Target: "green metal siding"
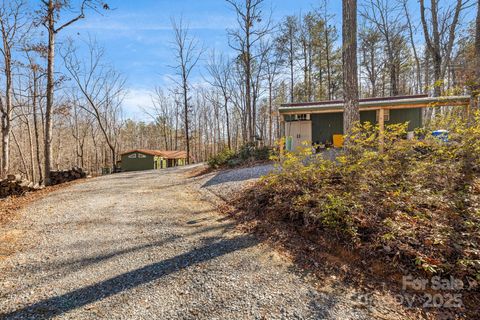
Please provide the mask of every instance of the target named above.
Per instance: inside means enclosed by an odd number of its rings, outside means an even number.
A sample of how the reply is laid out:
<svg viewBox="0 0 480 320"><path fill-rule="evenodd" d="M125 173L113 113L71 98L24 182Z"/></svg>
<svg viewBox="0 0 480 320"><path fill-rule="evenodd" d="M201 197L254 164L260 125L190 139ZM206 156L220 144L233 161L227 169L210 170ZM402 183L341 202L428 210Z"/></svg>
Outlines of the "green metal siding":
<svg viewBox="0 0 480 320"><path fill-rule="evenodd" d="M412 131L422 126L421 119L422 111L419 107L415 109L398 109L390 110L390 121L384 123L387 125L390 124L395 124L409 122L408 131Z"/></svg>
<svg viewBox="0 0 480 320"><path fill-rule="evenodd" d="M343 113L338 112L338 113L311 114L312 128L312 142L317 143L332 143L332 139L333 134L343 134Z"/></svg>
<svg viewBox="0 0 480 320"><path fill-rule="evenodd" d="M154 162L155 164L154 156L145 154L143 154L147 157L143 158L138 158L138 153L134 152L132 153L122 155L122 171L134 171L149 170L154 169ZM137 153L137 158L129 158L128 156L132 154Z"/></svg>
<svg viewBox="0 0 480 320"><path fill-rule="evenodd" d="M326 143L324 142L332 143L333 134L343 134L343 113L339 112L329 113L311 114L312 126L312 141L315 143ZM390 120L385 122L385 125L409 122L408 130L411 131L422 126L421 119L422 112L421 108L415 108L413 109L398 109L390 110ZM369 122L375 124L377 123L376 118L376 111L360 111L360 118L361 122Z"/></svg>
<svg viewBox="0 0 480 320"><path fill-rule="evenodd" d="M372 110L374 111L361 111L360 114L360 119L362 123L367 122L371 122L369 123L375 124L376 122L376 111Z"/></svg>

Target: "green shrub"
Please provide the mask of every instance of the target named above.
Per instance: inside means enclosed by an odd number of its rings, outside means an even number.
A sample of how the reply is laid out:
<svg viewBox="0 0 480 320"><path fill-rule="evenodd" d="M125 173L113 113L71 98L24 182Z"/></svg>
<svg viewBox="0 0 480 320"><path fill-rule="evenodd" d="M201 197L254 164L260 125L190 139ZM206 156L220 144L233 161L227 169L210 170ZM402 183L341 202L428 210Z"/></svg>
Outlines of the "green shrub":
<svg viewBox="0 0 480 320"><path fill-rule="evenodd" d="M227 148L215 155L210 158L207 162L210 167L215 168L221 167L224 166L236 156L235 152Z"/></svg>
<svg viewBox="0 0 480 320"><path fill-rule="evenodd" d="M253 158L257 160L262 161L269 160L272 152L270 147L264 146L262 147L256 148L254 152Z"/></svg>
<svg viewBox="0 0 480 320"><path fill-rule="evenodd" d="M254 143L248 143L238 148L240 149L236 152L230 149L226 149L219 153L213 156L207 161L208 165L212 168L229 167L234 167L258 161L265 161L269 159L271 153L271 149L266 146L260 147L256 147Z"/></svg>
<svg viewBox="0 0 480 320"><path fill-rule="evenodd" d="M426 272L443 272L475 277L480 274L480 265L476 263L459 263L466 261L480 261L480 204L480 116L470 126L457 117L450 119L436 119L432 129L443 128L449 130L449 143L443 142L431 135L427 128L420 139L406 140L407 124L386 126L383 152L378 151L378 127L368 123L357 126L350 138L352 143L347 152L340 154L335 161L326 160L320 155L312 155L310 147L306 146L302 152L285 154L276 158L279 169L266 176L249 192L244 193L239 202L240 209L254 212L260 217L271 219L288 220L318 229L344 239L346 245L360 245L367 250L374 252L380 247L387 246L397 253L407 267L417 268ZM252 149L244 149L242 154L247 154Z"/></svg>

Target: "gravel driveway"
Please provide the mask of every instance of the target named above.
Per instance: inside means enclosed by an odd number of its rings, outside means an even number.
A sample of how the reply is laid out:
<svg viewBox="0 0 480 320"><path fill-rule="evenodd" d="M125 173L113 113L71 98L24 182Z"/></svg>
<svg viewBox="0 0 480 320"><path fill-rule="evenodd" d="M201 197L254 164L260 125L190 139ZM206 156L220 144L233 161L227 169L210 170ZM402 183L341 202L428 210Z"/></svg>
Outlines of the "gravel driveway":
<svg viewBox="0 0 480 320"><path fill-rule="evenodd" d="M275 170L274 165L272 164L263 164L265 165L260 165L249 167L215 171L206 174L197 179L197 188L211 201L215 202L228 201L232 197L250 184L255 182L261 177ZM209 196L208 192L213 194L213 198ZM203 191L208 191L207 193Z"/></svg>
<svg viewBox="0 0 480 320"><path fill-rule="evenodd" d="M211 203L201 199L193 179L187 178L188 167L152 171L117 174L88 180L53 193L25 209L20 220L1 229L0 234L9 231L21 236L19 240L23 250L0 262L0 318L130 319L369 319L364 308L358 307L341 294L318 291L320 284L300 271L269 247L248 234L243 234L235 230L233 222L217 213Z"/></svg>

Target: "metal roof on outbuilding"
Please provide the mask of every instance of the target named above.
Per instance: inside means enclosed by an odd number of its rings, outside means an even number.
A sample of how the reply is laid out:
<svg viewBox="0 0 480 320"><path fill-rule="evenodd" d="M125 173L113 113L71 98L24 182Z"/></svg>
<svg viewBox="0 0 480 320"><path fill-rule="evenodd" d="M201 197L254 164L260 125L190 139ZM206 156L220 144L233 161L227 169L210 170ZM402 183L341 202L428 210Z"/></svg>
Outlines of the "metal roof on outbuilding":
<svg viewBox="0 0 480 320"><path fill-rule="evenodd" d="M374 110L382 108L387 109L396 109L419 108L439 106L445 106L468 105L470 97L466 96L429 97L426 95L415 95L413 96L404 96L377 98L371 98L359 99L359 107L360 111L370 110ZM292 114L304 112L313 113L343 112L344 106L344 100L334 100L332 101L325 101L302 103L282 104L279 110L280 113L285 114Z"/></svg>
<svg viewBox="0 0 480 320"><path fill-rule="evenodd" d="M140 153L154 156L158 156L169 159L186 159L186 152L184 151L169 151L159 150L139 149L134 149L122 153L121 155L123 155L133 153Z"/></svg>

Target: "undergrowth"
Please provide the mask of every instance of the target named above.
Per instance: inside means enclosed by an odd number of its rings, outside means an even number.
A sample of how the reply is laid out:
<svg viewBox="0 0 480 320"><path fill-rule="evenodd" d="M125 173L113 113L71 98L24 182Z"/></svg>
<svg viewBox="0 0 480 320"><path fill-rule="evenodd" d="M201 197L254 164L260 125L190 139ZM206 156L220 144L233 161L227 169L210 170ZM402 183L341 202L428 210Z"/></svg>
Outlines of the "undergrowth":
<svg viewBox="0 0 480 320"><path fill-rule="evenodd" d="M470 127L456 115L436 119L431 125L435 128L445 128L449 130L449 142L444 142L434 137L426 130L418 132L415 139L407 141L407 124L391 125L386 128L383 153L378 151L378 127L368 123L357 126L350 138L351 144L347 152L343 152L333 161L311 153L311 148L306 146L300 153L288 153L274 158L279 169L266 176L236 200L237 208L252 215L257 219L287 222L312 232L320 233L338 243L371 257L378 257L399 269L480 280L480 209L479 205L480 187L480 120L478 116Z"/></svg>
<svg viewBox="0 0 480 320"><path fill-rule="evenodd" d="M271 155L271 149L265 146L263 147L258 147L253 143L248 143L240 147L237 151L229 149L228 148L211 157L207 162L210 168L216 169L221 168L230 167L230 168L248 164L263 161L268 161Z"/></svg>

